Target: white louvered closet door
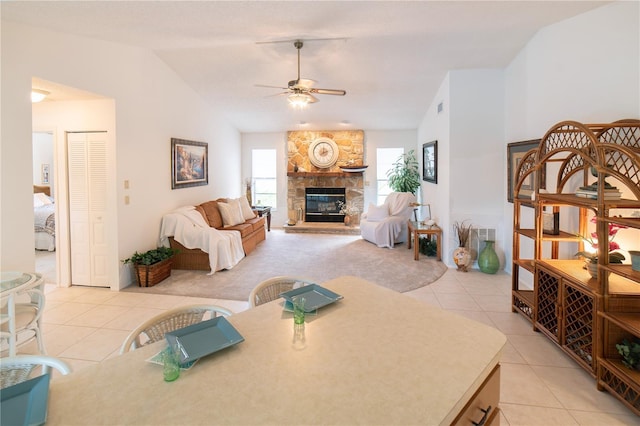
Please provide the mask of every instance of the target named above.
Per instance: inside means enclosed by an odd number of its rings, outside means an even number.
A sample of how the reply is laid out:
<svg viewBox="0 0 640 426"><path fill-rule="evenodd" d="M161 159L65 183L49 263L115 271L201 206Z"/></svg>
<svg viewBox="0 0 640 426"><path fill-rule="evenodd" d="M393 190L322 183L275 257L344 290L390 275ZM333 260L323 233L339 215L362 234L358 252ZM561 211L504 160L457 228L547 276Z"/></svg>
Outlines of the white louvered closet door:
<svg viewBox="0 0 640 426"><path fill-rule="evenodd" d="M106 132L83 132L81 133L67 133L67 143L69 178L69 212L71 252L71 285L79 285L108 287L107 252L108 252L107 219L107 143Z"/></svg>

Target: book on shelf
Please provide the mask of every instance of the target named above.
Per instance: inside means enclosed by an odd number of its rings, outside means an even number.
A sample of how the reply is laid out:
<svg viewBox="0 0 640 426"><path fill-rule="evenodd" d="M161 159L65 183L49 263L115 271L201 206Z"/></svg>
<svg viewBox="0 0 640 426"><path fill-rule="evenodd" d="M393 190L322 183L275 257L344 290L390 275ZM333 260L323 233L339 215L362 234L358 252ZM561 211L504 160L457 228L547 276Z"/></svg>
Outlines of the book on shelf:
<svg viewBox="0 0 640 426"><path fill-rule="evenodd" d="M576 196L593 199L597 199L598 195L598 191L591 189L585 189L588 187L582 187L575 191ZM622 194L620 190L616 188L611 189L605 189L603 192L603 196L605 200L616 200L621 198Z"/></svg>
<svg viewBox="0 0 640 426"><path fill-rule="evenodd" d="M585 186L581 186L580 189L597 191L598 187L598 183L594 183ZM605 182L604 189L607 190L618 190L618 188L612 185L607 182Z"/></svg>

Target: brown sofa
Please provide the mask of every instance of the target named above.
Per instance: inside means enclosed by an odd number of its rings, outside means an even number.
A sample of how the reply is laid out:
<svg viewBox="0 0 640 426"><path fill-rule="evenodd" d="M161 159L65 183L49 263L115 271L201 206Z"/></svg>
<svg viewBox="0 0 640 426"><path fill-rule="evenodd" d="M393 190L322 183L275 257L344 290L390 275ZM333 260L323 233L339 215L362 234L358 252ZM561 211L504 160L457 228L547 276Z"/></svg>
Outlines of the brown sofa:
<svg viewBox="0 0 640 426"><path fill-rule="evenodd" d="M246 256L252 252L261 241L265 240L266 236L265 225L265 218L257 216L244 222L244 223L228 227L224 227L222 218L217 204L221 202L226 202L226 199L217 199L219 200L209 201L196 206L196 210L201 214L211 227L222 230L232 230L240 232L243 248ZM210 266L208 254L199 249L189 249L173 239L173 237L169 237L170 246L180 251L174 257L172 268L177 269L202 270L211 270Z"/></svg>

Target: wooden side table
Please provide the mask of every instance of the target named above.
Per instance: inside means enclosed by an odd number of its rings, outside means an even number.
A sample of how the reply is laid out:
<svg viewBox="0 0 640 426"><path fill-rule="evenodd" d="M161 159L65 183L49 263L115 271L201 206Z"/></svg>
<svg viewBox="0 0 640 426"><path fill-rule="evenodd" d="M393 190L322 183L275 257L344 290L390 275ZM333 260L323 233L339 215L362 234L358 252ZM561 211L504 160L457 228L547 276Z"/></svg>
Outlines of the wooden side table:
<svg viewBox="0 0 640 426"><path fill-rule="evenodd" d="M411 249L412 243L412 235L413 233L414 260L419 260L419 235L427 235L430 239L432 235L436 238L437 260L441 261L441 249L442 229L435 225L429 226L417 221L413 221L409 220L408 223L408 244L407 242L408 249Z"/></svg>
<svg viewBox="0 0 640 426"><path fill-rule="evenodd" d="M267 227L267 231L270 231L271 219L271 206L252 206L252 209L257 213L259 217L266 216Z"/></svg>

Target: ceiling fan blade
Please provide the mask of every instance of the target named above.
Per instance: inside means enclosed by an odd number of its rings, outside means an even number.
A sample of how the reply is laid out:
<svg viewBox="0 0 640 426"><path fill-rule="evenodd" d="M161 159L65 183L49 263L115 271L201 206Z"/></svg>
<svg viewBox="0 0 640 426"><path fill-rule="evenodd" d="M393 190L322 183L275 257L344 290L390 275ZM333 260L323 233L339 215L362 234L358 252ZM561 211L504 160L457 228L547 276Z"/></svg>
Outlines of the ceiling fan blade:
<svg viewBox="0 0 640 426"><path fill-rule="evenodd" d="M286 90L290 89L286 87L276 86L268 85L256 84L253 86L257 87L272 88Z"/></svg>
<svg viewBox="0 0 640 426"><path fill-rule="evenodd" d="M342 96L346 95L346 91L344 90L330 89L310 88L308 93L313 93L327 95L335 95Z"/></svg>
<svg viewBox="0 0 640 426"><path fill-rule="evenodd" d="M280 96L292 94L288 91L286 92L282 92L270 95L265 96L265 98Z"/></svg>
<svg viewBox="0 0 640 426"><path fill-rule="evenodd" d="M256 41L255 44L271 44L286 43L290 43L298 41L308 42L323 41L346 41L350 39L346 37L336 37L334 38L319 38L299 39L301 38L295 39L278 40L266 41Z"/></svg>

